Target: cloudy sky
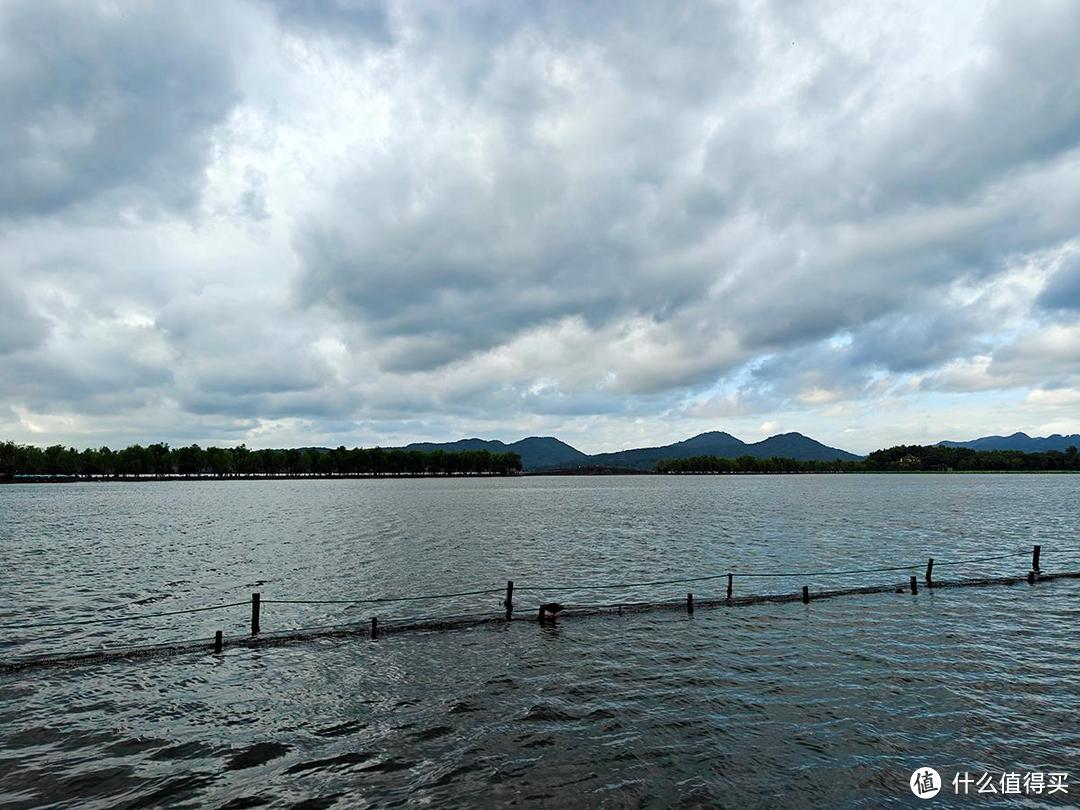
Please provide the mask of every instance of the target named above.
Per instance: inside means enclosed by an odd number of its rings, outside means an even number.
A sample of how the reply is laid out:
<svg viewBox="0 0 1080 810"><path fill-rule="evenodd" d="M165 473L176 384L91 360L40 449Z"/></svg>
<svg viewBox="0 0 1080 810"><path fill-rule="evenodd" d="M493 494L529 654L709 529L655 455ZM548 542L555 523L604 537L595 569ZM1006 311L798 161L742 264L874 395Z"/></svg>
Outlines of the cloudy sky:
<svg viewBox="0 0 1080 810"><path fill-rule="evenodd" d="M0 439L83 446L131 442L370 445L477 435L508 440L553 433L589 452L670 441L721 428L750 441L793 429L850 450L1018 431L1080 432L1080 2L686 2L365 2L121 2L2 0L0 21Z"/></svg>

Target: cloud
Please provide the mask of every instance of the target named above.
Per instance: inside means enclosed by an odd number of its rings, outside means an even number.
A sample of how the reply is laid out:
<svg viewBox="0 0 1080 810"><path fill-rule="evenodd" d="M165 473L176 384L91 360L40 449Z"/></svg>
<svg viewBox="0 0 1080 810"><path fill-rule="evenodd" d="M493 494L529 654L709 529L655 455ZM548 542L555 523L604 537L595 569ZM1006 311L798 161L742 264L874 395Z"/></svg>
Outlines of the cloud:
<svg viewBox="0 0 1080 810"><path fill-rule="evenodd" d="M30 311L25 295L0 277L0 355L11 353L23 349L33 348L40 344L48 335L49 325L45 319Z"/></svg>
<svg viewBox="0 0 1080 810"><path fill-rule="evenodd" d="M49 216L107 196L113 206L148 212L189 210L197 204L206 167L212 158L212 130L224 120L239 98L229 47L229 29L213 6L194 8L175 5L115 4L53 0L12 0L0 12L0 116L5 122L0 139L0 217Z"/></svg>
<svg viewBox="0 0 1080 810"><path fill-rule="evenodd" d="M995 353L988 369L991 375L1005 377L1021 384L1040 384L1045 387L1061 385L1080 378L1080 324L1074 323L1067 325L1050 325L1008 343Z"/></svg>
<svg viewBox="0 0 1080 810"><path fill-rule="evenodd" d="M965 392L1007 389L1024 389L1037 390L1061 388L1080 384L1080 324L1047 324L1014 336L997 347L993 353L947 364L922 378L919 385L926 390L943 390Z"/></svg>
<svg viewBox="0 0 1080 810"><path fill-rule="evenodd" d="M1037 299L1039 305L1046 309L1070 312L1080 311L1080 252L1073 252L1068 254L1059 267L1050 278Z"/></svg>
<svg viewBox="0 0 1080 810"><path fill-rule="evenodd" d="M936 329L910 367L946 359L969 348L947 318L919 325L907 311L964 278L990 278L1004 270L1009 256L1071 236L1071 225L1030 214L1048 195L1075 212L1080 206L1075 188L1046 181L1046 175L1075 174L1080 107L1073 77L1055 71L1080 26L1080 15L1056 7L1027 24L1005 10L984 21L986 59L963 63L951 83L902 84L894 96L873 96L868 88L890 64L866 67L814 25L798 41L818 50L808 66L784 54L779 66L806 70L807 81L786 90L753 94L778 46L755 39L748 14L730 8L715 41L724 70L690 46L672 70L657 77L640 72L638 55L613 34L611 43L596 42L619 26L599 12L584 31L537 30L529 13L482 28L455 27L455 34L489 46L491 55L470 72L470 81L405 73L392 90L406 99L393 114L396 138L356 166L335 191L328 209L302 227L297 238L305 300L324 302L364 324L373 338L393 341L383 367L405 371L448 364L565 317L581 317L596 330L615 320L655 317L673 321L701 319L696 307L708 302L713 334L730 331L749 352L798 346L875 322L879 342L890 317L898 331ZM704 21L691 15L662 22L657 39L699 32ZM982 136L1007 100L1005 135ZM1054 97L1053 113L1027 120ZM1021 91L1034 83L1041 89L1034 97ZM503 93L510 82L528 92Z"/></svg>
<svg viewBox="0 0 1080 810"><path fill-rule="evenodd" d="M312 0L268 0L286 28L298 29L304 33L339 38L347 43L369 40L384 43L391 39L390 15L384 4L373 0L329 0L323 3Z"/></svg>
<svg viewBox="0 0 1080 810"><path fill-rule="evenodd" d="M291 436L446 438L457 433L567 433L595 449L633 437L650 443L717 426L754 435L773 422L843 445L851 429L866 443L908 430L927 436L936 414L955 427L962 399L983 424L992 402L1022 427L1068 420L1066 398L1025 399L1027 392L1075 390L1080 202L1080 79L1072 68L1080 8L1070 3L855 6L826 2L811 10L784 2L692 2L673 10L652 4L489 2L466 4L246 0L214 9L135 3L11 2L0 12L0 235L0 412L16 430L121 430L107 417L184 434L275 442Z"/></svg>
<svg viewBox="0 0 1080 810"><path fill-rule="evenodd" d="M301 227L296 245L304 266L301 288L305 301L323 302L364 323L373 338L396 340L384 363L390 371L440 366L501 344L518 333L568 317L580 317L599 329L617 317L656 317L691 300L711 274L698 263L686 263L665 243L685 244L685 237L667 231L688 226L666 206L681 204L673 184L688 182L677 164L702 138L693 108L682 123L669 104L675 98L706 100L727 83L739 49L724 18L697 6L656 36L680 41L682 52L655 72L641 70L634 34L649 28L630 28L632 20L594 6L578 31L569 22L530 11L531 4L491 15L414 20L431 26L415 33L416 45L404 45L403 59L419 62L420 72L404 71L391 88L393 140L352 167L323 210ZM462 50L474 55L466 76L453 67ZM714 70L705 76L696 69L708 50ZM448 70L429 74L423 66L435 58ZM703 26L720 38L702 39ZM648 19L654 14L646 8L635 11Z"/></svg>

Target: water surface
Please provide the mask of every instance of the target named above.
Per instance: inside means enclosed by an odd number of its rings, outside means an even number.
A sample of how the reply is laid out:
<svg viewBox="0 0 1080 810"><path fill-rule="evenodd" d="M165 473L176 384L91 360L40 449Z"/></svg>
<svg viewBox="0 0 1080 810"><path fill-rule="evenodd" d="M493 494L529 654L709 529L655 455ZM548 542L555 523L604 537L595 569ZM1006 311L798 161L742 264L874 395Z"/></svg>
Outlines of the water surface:
<svg viewBox="0 0 1080 810"><path fill-rule="evenodd" d="M1080 746L1079 583L1060 581L1037 585L850 597L823 602L568 620L546 629L527 623L361 641L330 641L0 676L0 802L14 806L67 805L313 806L519 804L526 806L876 806L914 803L906 782L913 768L928 764L940 771L1075 770ZM356 598L532 584L596 584L738 571L823 570L967 559L1043 544L1044 569L1080 567L1076 525L1077 477L958 475L560 478L31 485L0 487L0 622L5 624L0 651L5 656L245 631L246 609L92 627L28 628L60 617L133 616L249 598ZM367 618L371 607L266 605L263 630ZM903 573L738 581L738 589L776 592L902 580ZM497 593L379 610L382 617L499 610ZM613 592L582 589L520 595L521 610L548 596L572 603L611 602ZM941 577L1024 573L1028 560L1019 558L939 571ZM619 592L627 600L681 597L686 585ZM698 599L722 594L725 582L695 584Z"/></svg>

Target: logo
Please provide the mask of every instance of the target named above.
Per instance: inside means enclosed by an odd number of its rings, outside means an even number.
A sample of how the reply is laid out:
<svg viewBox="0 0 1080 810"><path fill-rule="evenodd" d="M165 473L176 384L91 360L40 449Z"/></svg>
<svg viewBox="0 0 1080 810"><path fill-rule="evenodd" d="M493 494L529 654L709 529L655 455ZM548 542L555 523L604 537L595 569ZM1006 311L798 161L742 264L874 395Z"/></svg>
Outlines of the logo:
<svg viewBox="0 0 1080 810"><path fill-rule="evenodd" d="M910 786L914 795L923 799L928 799L937 795L942 787L942 782L939 774L934 768L922 767L913 772L909 781Z"/></svg>

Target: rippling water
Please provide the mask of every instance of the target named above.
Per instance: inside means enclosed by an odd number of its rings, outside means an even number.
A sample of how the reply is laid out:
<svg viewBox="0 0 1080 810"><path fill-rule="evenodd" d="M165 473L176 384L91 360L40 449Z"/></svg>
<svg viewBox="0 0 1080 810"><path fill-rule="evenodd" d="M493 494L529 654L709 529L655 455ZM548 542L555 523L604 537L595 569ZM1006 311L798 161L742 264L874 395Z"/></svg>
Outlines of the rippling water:
<svg viewBox="0 0 1080 810"><path fill-rule="evenodd" d="M1076 771L1080 746L1080 582L1063 580L1038 585L847 597L821 602L577 619L542 628L529 622L364 641L340 640L0 675L0 804L37 805L380 806L409 803L550 806L875 806L917 804L906 783L914 767L929 765L941 772ZM0 487L0 619L2 656L243 632L248 618L244 608L99 627L29 628L61 617L134 616L248 598L354 598L529 584L594 584L739 571L840 569L976 557L1043 544L1043 569L1080 569L1075 476L891 476L667 477L32 485ZM370 607L267 605L263 630L366 618ZM380 604L381 617L499 610L498 594L395 610ZM738 581L736 588L760 592L836 586L832 577ZM939 572L944 577L1024 573L1028 562L1020 558ZM619 592L625 600L678 597L686 585ZM551 595L568 602L612 601L613 594L585 588ZM990 807L983 797L952 798L950 785L934 803ZM847 577L843 585L900 581L902 574ZM693 586L697 598L723 595L723 580ZM547 594L520 595L521 610Z"/></svg>

